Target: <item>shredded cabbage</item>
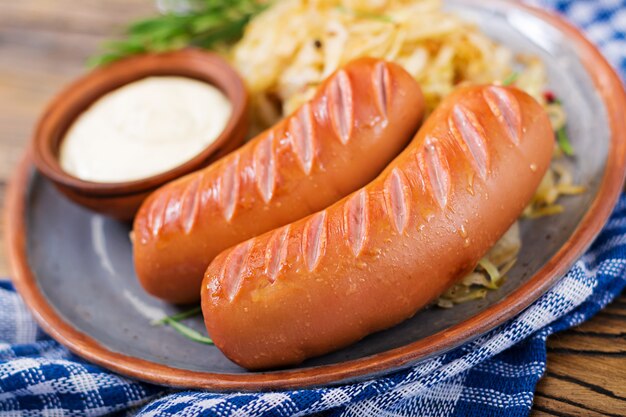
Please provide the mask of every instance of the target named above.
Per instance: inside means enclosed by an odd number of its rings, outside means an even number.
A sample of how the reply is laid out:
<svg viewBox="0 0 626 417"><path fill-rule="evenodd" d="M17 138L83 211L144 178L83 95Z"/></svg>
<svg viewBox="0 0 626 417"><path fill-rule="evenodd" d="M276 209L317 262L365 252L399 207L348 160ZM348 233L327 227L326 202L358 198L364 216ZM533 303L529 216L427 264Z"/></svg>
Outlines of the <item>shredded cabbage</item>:
<svg viewBox="0 0 626 417"><path fill-rule="evenodd" d="M243 37L235 46L230 55L232 61L243 76L250 90L253 113L259 128L265 128L291 112L312 96L316 88L327 76L352 59L363 56L380 57L400 64L421 84L430 111L446 96L460 85L500 82L510 75L518 63L513 53L507 48L495 42L479 31L476 26L443 9L440 0L282 0L275 3L249 23ZM523 64L516 84L536 97L540 98L545 82L545 68L539 59L529 57L520 57Z"/></svg>
<svg viewBox="0 0 626 417"><path fill-rule="evenodd" d="M558 203L559 198L566 195L577 195L585 192L585 187L573 184L573 177L570 168L561 162L562 156L555 156L551 165L546 173L530 203L524 211L523 216L532 219L558 214L565 211L564 206Z"/></svg>
<svg viewBox="0 0 626 417"><path fill-rule="evenodd" d="M509 270L514 266L521 246L519 224L517 221L502 237L487 254L479 262L477 266L473 271L451 287L438 298L436 305L442 308L450 308L457 304L473 300L485 298L489 290L496 290L501 287Z"/></svg>

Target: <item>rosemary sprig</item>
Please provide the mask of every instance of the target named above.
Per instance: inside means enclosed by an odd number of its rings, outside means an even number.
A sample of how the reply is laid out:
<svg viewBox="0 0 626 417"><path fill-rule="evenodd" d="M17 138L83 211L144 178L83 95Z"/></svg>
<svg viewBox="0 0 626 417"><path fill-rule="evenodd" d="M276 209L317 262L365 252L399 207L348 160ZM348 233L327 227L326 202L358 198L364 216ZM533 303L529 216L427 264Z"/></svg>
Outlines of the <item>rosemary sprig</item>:
<svg viewBox="0 0 626 417"><path fill-rule="evenodd" d="M265 9L271 0L198 0L193 10L186 14L180 14L169 12L159 16L138 21L130 24L125 31L125 38L117 41L110 41L104 44L104 51L100 54L92 57L87 63L91 66L101 66L132 55L150 52L162 52L174 50L189 46L194 46L209 49L238 40L242 35L245 27L251 19Z"/></svg>
<svg viewBox="0 0 626 417"><path fill-rule="evenodd" d="M179 321L201 314L201 307L197 306L192 309L169 316L167 316L161 319L153 321L151 324L157 326L164 325L168 325L183 336L193 341L205 344L212 345L214 344L212 339L201 334L195 330L181 323Z"/></svg>
<svg viewBox="0 0 626 417"><path fill-rule="evenodd" d="M211 338L205 336L201 334L195 330L185 325L184 325L177 321L169 319L167 322L171 327L183 336L193 341L209 345L215 345Z"/></svg>

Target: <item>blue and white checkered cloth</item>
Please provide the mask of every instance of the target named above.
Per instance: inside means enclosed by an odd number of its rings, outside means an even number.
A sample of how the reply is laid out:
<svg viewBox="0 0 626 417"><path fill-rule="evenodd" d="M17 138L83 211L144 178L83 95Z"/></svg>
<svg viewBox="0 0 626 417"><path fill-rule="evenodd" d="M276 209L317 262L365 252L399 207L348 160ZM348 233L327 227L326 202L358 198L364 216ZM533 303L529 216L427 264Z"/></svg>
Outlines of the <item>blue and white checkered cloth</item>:
<svg viewBox="0 0 626 417"><path fill-rule="evenodd" d="M617 206L610 221L589 251L556 286L516 318L472 342L406 370L372 381L336 387L267 393L245 393L223 394L207 392L177 391L135 381L116 375L76 357L39 330L22 301L8 282L0 283L0 416L76 416L127 415L154 416L303 416L311 414L329 416L526 416L532 406L534 387L546 368L546 338L551 334L583 322L609 303L626 285L626 195ZM617 68L626 74L626 1L604 0L568 1L541 0L534 3L559 10L584 29Z"/></svg>

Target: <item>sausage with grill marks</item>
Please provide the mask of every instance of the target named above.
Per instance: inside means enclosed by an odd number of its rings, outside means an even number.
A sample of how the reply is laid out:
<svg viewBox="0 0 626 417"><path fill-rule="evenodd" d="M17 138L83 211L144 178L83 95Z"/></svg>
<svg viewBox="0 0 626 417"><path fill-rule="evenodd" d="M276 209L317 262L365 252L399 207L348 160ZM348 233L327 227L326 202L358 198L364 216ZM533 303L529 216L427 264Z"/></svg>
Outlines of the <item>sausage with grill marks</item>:
<svg viewBox="0 0 626 417"><path fill-rule="evenodd" d="M553 133L545 110L532 98L518 89L493 86L465 87L447 97L429 118L406 150L372 183L322 211L296 222L242 243L220 254L207 269L202 287L202 311L209 334L226 356L247 369L262 369L286 366L344 347L370 334L400 323L434 300L458 279L468 273L516 220L532 197L550 163L554 144Z"/></svg>
<svg viewBox="0 0 626 417"><path fill-rule="evenodd" d="M173 303L190 303L199 300L202 277L211 260L224 249L257 235L299 219L326 207L371 181L409 142L421 121L424 108L423 96L417 83L399 65L369 58L364 58L349 63L321 85L315 97L287 118L231 154L205 169L168 184L155 192L142 204L134 223L134 258L136 272L143 287L154 296Z"/></svg>

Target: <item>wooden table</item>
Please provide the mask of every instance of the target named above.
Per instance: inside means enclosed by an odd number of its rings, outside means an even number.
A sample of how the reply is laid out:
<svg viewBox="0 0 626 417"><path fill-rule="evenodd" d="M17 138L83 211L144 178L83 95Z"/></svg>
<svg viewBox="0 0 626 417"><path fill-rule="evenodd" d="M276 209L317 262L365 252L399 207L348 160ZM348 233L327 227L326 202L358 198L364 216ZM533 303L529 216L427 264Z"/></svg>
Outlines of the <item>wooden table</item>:
<svg viewBox="0 0 626 417"><path fill-rule="evenodd" d="M0 2L0 206L3 201L6 184L30 137L34 123L46 103L61 87L86 70L85 59L96 51L101 42L131 19L153 13L153 3L149 0L22 0ZM551 337L548 344L548 371L537 388L533 416L626 416L626 296L622 295L595 318L576 328ZM8 276L10 272L4 252L0 252L0 276ZM3 226L0 226L0 240L3 240Z"/></svg>

